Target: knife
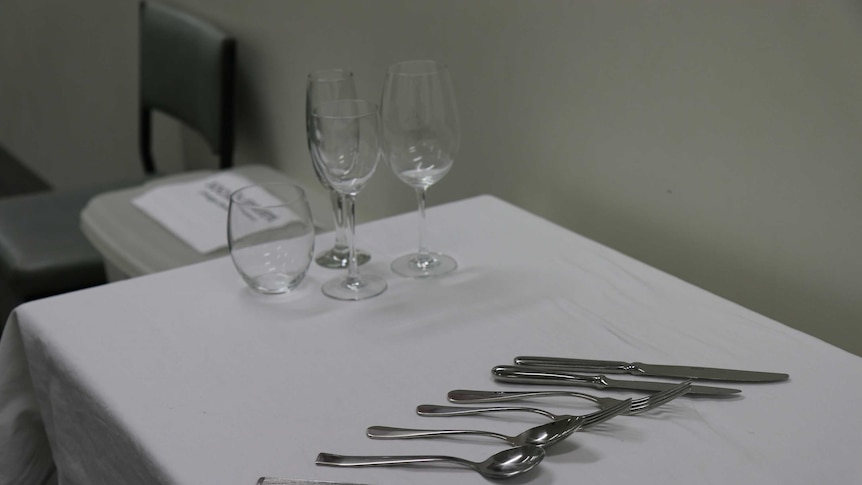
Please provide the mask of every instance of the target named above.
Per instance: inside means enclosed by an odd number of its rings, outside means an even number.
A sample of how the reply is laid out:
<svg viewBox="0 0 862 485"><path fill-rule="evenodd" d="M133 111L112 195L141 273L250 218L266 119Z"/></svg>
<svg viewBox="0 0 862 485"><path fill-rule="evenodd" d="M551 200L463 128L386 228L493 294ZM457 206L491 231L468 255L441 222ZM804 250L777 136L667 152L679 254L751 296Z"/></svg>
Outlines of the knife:
<svg viewBox="0 0 862 485"><path fill-rule="evenodd" d="M495 366L492 371L493 378L502 382L525 384L544 384L567 385L590 387L601 389L621 389L645 391L662 391L677 384L672 383L648 381L637 381L609 379L603 375L586 376L554 369L546 369L528 366L504 366ZM742 392L737 389L697 385L691 385L688 395L728 395Z"/></svg>
<svg viewBox="0 0 862 485"><path fill-rule="evenodd" d="M514 359L515 365L532 366L576 372L627 374L642 376L663 377L741 382L775 382L788 380L789 374L779 373L689 366L657 365L635 362L629 363L618 361L592 360L548 357L520 356Z"/></svg>
<svg viewBox="0 0 862 485"><path fill-rule="evenodd" d="M258 480L256 485L362 485L360 484L349 483L343 482L337 482L310 480L298 479L279 478L269 477L260 477Z"/></svg>

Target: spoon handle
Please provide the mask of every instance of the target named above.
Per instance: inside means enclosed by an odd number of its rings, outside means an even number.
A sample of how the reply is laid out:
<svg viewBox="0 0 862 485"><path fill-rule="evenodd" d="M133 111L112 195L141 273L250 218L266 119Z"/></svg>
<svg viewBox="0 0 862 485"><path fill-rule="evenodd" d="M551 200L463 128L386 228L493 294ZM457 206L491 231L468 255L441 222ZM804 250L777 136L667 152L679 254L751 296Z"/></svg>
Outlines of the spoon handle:
<svg viewBox="0 0 862 485"><path fill-rule="evenodd" d="M468 430L434 430L422 429L400 428L384 426L372 426L367 429L366 433L369 438L378 439L403 439L433 437L452 435L480 435L492 437L500 439L504 441L511 442L511 438L505 435L488 431Z"/></svg>
<svg viewBox="0 0 862 485"><path fill-rule="evenodd" d="M435 455L412 455L390 456L360 456L340 455L328 453L321 453L317 456L316 463L317 465L350 467L355 466L389 466L416 463L445 462L453 462L469 466L473 466L473 463L463 459L455 457Z"/></svg>

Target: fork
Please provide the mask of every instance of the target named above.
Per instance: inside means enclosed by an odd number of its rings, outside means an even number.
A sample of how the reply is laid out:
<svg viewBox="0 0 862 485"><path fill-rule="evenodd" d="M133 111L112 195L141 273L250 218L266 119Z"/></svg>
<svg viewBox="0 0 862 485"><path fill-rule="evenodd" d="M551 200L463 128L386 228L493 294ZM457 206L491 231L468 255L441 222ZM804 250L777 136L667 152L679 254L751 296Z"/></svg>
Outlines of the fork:
<svg viewBox="0 0 862 485"><path fill-rule="evenodd" d="M632 399L620 400L615 404L595 412L588 414L576 416L568 415L557 415L543 409L528 407L476 407L442 406L425 404L417 407L416 412L422 416L460 416L484 413L503 412L530 412L542 415L552 420L557 420L573 418L578 430L585 429L608 420L617 415L624 414L630 409Z"/></svg>
<svg viewBox="0 0 862 485"><path fill-rule="evenodd" d="M467 390L453 390L448 393L448 400L454 403L487 403L520 400L538 397L561 396L568 396L580 398L592 401L602 409L611 408L625 401L615 398L595 396L579 392L555 390L551 391L489 391ZM687 393L691 385L691 381L685 381L675 386L648 396L632 399L630 407L624 414L633 415L642 413L651 410ZM546 416L551 417L551 413L547 413Z"/></svg>

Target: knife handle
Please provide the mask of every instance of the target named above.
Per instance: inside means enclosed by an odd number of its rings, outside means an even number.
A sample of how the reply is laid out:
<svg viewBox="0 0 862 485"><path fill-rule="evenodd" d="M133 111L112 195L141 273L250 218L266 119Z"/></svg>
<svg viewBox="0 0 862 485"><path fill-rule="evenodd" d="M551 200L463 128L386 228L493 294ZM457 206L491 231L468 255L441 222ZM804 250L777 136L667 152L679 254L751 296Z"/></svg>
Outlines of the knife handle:
<svg viewBox="0 0 862 485"><path fill-rule="evenodd" d="M516 365L536 367L542 367L552 369L569 370L578 372L601 373L626 374L630 372L632 368L631 364L620 361L562 358L552 357L527 356L519 356L514 359Z"/></svg>
<svg viewBox="0 0 862 485"><path fill-rule="evenodd" d="M550 369L533 368L525 366L497 366L492 369L492 374L495 380L512 383L535 384L574 385L587 386L597 388L601 388L606 386L602 376L586 376Z"/></svg>

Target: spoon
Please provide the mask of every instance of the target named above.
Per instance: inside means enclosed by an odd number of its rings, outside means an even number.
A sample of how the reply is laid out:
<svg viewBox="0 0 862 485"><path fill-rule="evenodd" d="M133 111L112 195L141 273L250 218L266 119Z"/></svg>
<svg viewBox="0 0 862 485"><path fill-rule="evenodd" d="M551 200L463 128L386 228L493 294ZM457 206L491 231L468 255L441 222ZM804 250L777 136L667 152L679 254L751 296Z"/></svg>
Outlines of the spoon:
<svg viewBox="0 0 862 485"><path fill-rule="evenodd" d="M389 466L416 463L449 462L467 466L487 478L496 479L502 479L516 476L531 470L543 460L546 452L540 447L526 445L505 450L495 454L481 462L474 462L456 457L435 455L369 456L349 456L326 453L320 453L315 461L317 465L350 467L355 466Z"/></svg>
<svg viewBox="0 0 862 485"><path fill-rule="evenodd" d="M376 439L389 439L412 438L435 437L449 435L482 435L497 438L516 446L530 445L545 448L553 445L563 440L581 427L582 421L573 416L566 416L548 423L533 427L515 436L509 436L494 432L473 430L435 430L398 428L382 426L373 426L368 428L366 432L368 437Z"/></svg>

